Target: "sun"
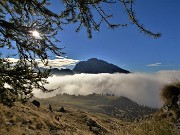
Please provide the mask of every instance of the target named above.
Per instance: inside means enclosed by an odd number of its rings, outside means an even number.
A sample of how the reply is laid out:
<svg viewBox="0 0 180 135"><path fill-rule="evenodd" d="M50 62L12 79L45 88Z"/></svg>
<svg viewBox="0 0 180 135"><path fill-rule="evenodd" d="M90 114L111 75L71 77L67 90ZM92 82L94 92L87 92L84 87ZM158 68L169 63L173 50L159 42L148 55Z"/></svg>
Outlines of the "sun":
<svg viewBox="0 0 180 135"><path fill-rule="evenodd" d="M38 31L34 30L33 32L32 30L32 35L35 37L40 37L40 33Z"/></svg>
<svg viewBox="0 0 180 135"><path fill-rule="evenodd" d="M39 32L35 30L33 31L31 31L33 37L37 38L38 39L42 38L41 37Z"/></svg>

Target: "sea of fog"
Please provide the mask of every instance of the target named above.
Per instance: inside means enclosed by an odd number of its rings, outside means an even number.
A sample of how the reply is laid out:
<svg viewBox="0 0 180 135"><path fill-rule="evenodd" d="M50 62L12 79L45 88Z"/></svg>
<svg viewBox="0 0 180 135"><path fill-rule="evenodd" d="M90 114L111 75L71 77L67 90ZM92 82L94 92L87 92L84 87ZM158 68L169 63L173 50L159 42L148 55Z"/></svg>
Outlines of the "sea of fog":
<svg viewBox="0 0 180 135"><path fill-rule="evenodd" d="M44 93L39 90L34 90L33 92L36 97L41 98L45 98L55 96L56 94L65 93L78 95L76 94L86 95L94 93L92 92L99 93L108 93L113 94L117 96L124 96L140 104L152 107L158 107L162 106L162 102L160 96L160 90L163 86L164 85L170 83L175 80L178 79L180 80L180 70L174 70L172 71L161 71L154 73L140 73L122 74L116 73L118 74L110 74L106 73L100 74L79 74L63 76L53 76L48 78L49 83L45 87L50 89L54 89L58 88L58 89L52 92L48 93Z"/></svg>

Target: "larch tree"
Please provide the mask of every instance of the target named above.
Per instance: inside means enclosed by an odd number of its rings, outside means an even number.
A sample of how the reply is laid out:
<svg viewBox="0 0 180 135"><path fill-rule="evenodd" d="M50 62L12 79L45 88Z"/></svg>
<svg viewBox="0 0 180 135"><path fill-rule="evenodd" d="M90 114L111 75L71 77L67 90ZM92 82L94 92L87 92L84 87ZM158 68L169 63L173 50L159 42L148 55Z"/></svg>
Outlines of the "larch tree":
<svg viewBox="0 0 180 135"><path fill-rule="evenodd" d="M44 70L42 71L39 67L37 59L40 59L42 63L46 66L48 65L48 52L52 53L59 56L63 54L61 47L58 47L58 43L59 41L56 36L59 30L63 30L63 26L70 24L77 24L77 29L74 31L79 32L83 28L87 29L88 37L92 39L92 31L98 31L102 23L106 23L109 28L113 29L117 27L124 27L128 24L115 24L110 21L113 15L106 10L108 8L102 8L106 5L111 5L119 3L122 5L129 18L130 22L138 27L138 29L146 34L156 38L160 37L160 33L154 33L144 27L137 20L135 16L133 8L134 0L61 0L60 2L64 7L59 14L56 13L52 10L50 10L49 5L54 0L0 0L0 46L1 50L6 49L6 52L14 50L15 54L10 53L6 55L7 53L0 52L0 102L5 104L10 105L15 101L19 100L24 101L32 97L32 93L33 89L40 89L44 92L52 91L45 88L44 86L49 75L49 70ZM12 56L20 59L15 63L11 61ZM96 13L94 17L95 11Z"/></svg>

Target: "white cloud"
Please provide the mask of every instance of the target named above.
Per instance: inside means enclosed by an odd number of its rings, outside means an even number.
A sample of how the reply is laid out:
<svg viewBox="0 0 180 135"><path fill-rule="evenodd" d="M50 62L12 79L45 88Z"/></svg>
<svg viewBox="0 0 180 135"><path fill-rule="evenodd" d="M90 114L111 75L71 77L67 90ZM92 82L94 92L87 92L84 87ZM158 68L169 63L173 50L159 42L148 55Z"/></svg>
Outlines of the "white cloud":
<svg viewBox="0 0 180 135"><path fill-rule="evenodd" d="M122 74L77 74L70 76L56 76L50 77L48 78L49 84L46 85L47 88L55 89L59 87L60 88L50 93L42 93L42 92L38 90L34 90L35 97L36 96L42 98L54 96L59 93L80 94L85 95L93 93L93 92L98 93L109 93L114 94L117 96L124 96L129 98L140 104L141 104L153 107L159 107L162 105L162 101L160 99L160 95L159 97L160 90L164 84L170 83L174 78L176 78L180 80L180 70L176 71L161 71L151 74L144 73Z"/></svg>
<svg viewBox="0 0 180 135"><path fill-rule="evenodd" d="M151 64L145 65L151 67L155 67L162 66L162 63L155 63Z"/></svg>
<svg viewBox="0 0 180 135"><path fill-rule="evenodd" d="M64 67L74 65L80 61L78 60L70 59L65 57L57 56L56 55L56 59L50 60L52 59L47 60L50 62L47 64L53 67Z"/></svg>
<svg viewBox="0 0 180 135"><path fill-rule="evenodd" d="M54 59L49 59L48 62L48 66L57 67L61 68L65 68L65 67L74 65L80 61L81 60L68 59L70 58L60 56L56 56L56 58ZM8 58L9 61L15 63L20 59L14 58ZM39 64L40 67L43 67L44 66L40 59L36 59L36 60Z"/></svg>
<svg viewBox="0 0 180 135"><path fill-rule="evenodd" d="M20 59L12 58L7 58L7 60L13 63L15 63Z"/></svg>

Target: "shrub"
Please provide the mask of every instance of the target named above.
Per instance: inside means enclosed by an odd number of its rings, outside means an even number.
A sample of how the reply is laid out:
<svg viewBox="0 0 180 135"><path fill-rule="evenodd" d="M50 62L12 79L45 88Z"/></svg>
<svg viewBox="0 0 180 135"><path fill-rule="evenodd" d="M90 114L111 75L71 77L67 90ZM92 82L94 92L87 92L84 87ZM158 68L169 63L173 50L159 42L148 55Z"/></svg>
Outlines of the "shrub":
<svg viewBox="0 0 180 135"><path fill-rule="evenodd" d="M172 83L164 86L161 90L161 96L162 100L166 103L164 104L177 105L178 100L180 95L180 81L176 81Z"/></svg>

